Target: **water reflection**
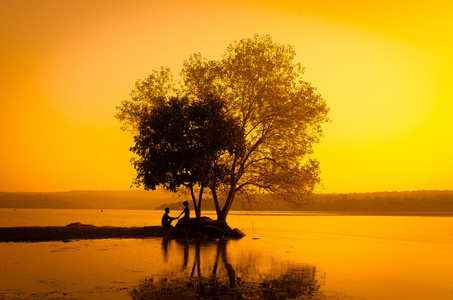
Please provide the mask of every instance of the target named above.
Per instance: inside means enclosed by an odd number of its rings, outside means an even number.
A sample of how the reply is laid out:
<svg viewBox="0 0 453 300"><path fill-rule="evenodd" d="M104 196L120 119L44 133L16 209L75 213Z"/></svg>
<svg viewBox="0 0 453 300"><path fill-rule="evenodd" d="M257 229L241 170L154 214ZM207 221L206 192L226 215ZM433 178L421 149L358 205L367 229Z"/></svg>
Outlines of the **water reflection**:
<svg viewBox="0 0 453 300"><path fill-rule="evenodd" d="M305 299L322 298L319 290L325 275L318 271L314 265L307 265L280 260L256 249L238 250L234 241L225 240L213 241L192 241L184 240L178 241L162 239L162 254L164 262L168 268L164 271L142 281L139 286L130 293L133 299L184 299L198 297L205 299L286 299L290 298Z"/></svg>

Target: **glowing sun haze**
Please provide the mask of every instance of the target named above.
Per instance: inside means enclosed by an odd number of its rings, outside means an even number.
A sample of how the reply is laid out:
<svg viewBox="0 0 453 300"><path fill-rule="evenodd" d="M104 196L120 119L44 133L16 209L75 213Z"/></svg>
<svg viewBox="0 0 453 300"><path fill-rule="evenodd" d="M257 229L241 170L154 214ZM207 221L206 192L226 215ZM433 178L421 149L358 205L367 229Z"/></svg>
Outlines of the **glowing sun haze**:
<svg viewBox="0 0 453 300"><path fill-rule="evenodd" d="M453 126L451 120L453 109L452 93L453 5L450 1L287 1L259 0L227 1L60 1L2 0L0 4L1 103L0 112L0 191L128 190L135 173L129 162L132 137L119 129L120 123L114 118L115 107L127 98L136 80L143 79L154 69L168 65L177 76L185 59L197 52L211 59L218 59L231 42L257 34L270 34L275 42L292 44L305 70L305 79L315 86L331 108L331 123L325 125L325 137L315 150L315 157L320 160L324 188L321 192L358 192L396 190L453 189Z"/></svg>

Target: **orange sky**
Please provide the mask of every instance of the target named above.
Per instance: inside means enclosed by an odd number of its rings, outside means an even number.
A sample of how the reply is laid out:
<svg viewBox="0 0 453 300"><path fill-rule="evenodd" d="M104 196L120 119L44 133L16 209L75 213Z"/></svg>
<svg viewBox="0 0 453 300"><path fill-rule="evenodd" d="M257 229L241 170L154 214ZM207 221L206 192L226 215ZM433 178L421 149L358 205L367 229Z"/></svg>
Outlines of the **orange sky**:
<svg viewBox="0 0 453 300"><path fill-rule="evenodd" d="M184 59L197 52L216 60L232 41L257 34L270 34L275 41L294 45L298 59L306 68L306 79L316 86L331 108L331 123L325 126L325 137L314 153L321 163L324 192L357 192L430 189L453 189L453 147L452 102L453 4L449 1L289 1L259 0L227 1L129 1L1 0L0 5L1 80L0 85L0 191L124 190L129 188L135 173L129 162L132 137L120 130L118 121L114 118L115 106L128 97L137 79L143 79L154 69L167 65L178 74Z"/></svg>

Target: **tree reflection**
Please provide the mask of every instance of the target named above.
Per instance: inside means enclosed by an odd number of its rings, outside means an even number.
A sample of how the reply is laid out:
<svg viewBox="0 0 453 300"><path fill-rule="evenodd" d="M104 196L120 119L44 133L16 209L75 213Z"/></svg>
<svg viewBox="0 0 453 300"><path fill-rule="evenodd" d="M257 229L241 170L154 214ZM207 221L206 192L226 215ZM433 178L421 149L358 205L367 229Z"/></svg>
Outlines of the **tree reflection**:
<svg viewBox="0 0 453 300"><path fill-rule="evenodd" d="M259 257L252 251L245 253L236 254L232 261L228 255L228 240L210 241L190 241L184 240L176 242L178 250L177 258L182 257L182 264L172 264L171 268L167 271L144 280L136 289L130 292L133 299L184 299L197 297L205 299L286 299L290 298L309 299L322 297L319 291L321 285L320 280L322 278L314 265L293 264L288 262L283 262L271 257ZM162 242L163 260L168 263L168 240ZM189 255L193 253L193 258Z"/></svg>

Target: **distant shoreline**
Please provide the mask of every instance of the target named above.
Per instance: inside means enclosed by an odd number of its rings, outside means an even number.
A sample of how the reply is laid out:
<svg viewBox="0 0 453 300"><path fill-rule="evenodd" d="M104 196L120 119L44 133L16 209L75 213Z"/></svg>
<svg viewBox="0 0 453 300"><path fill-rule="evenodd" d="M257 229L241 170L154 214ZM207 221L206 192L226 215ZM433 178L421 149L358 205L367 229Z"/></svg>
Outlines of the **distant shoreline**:
<svg viewBox="0 0 453 300"><path fill-rule="evenodd" d="M395 216L402 217L406 216L411 217L453 217L453 211L358 211L350 210L352 211L334 210L231 210L229 215L241 215L245 214L250 215L269 215L276 216L280 215L285 216L291 215L310 216ZM22 207L0 207L0 210L11 210L15 211L26 210L88 210L98 211L100 209L88 208L44 208ZM109 209L101 210L101 212L106 211L131 211L140 210L160 211L160 209L123 209L111 208ZM215 215L215 210L207 209L202 211L205 213L211 213ZM9 228L8 226L3 228Z"/></svg>
<svg viewBox="0 0 453 300"><path fill-rule="evenodd" d="M378 216L413 217L453 217L453 211L443 212L399 212L359 211L314 211L316 210L308 211L295 211L297 210L289 211L263 211L231 211L228 215L243 214L245 213L250 214L269 215L276 216L280 215L285 216L293 214L299 214L302 216L366 216Z"/></svg>
<svg viewBox="0 0 453 300"><path fill-rule="evenodd" d="M341 212L350 212L354 215L360 214L365 215L434 215L438 216L453 215L453 191L446 190L442 191L422 191L384 192L337 194L317 194L301 203L280 201L268 195L256 195L255 200L251 202L243 201L239 195L232 205L232 210L243 211L293 211L326 212L336 213ZM182 209L182 202L187 199L165 191L159 190L154 191L133 190L129 191L81 191L46 193L16 193L0 192L0 208L83 209L95 209L104 210L108 209L123 210L161 210L166 207L173 209ZM216 210L213 201L207 198L202 203L203 210Z"/></svg>

